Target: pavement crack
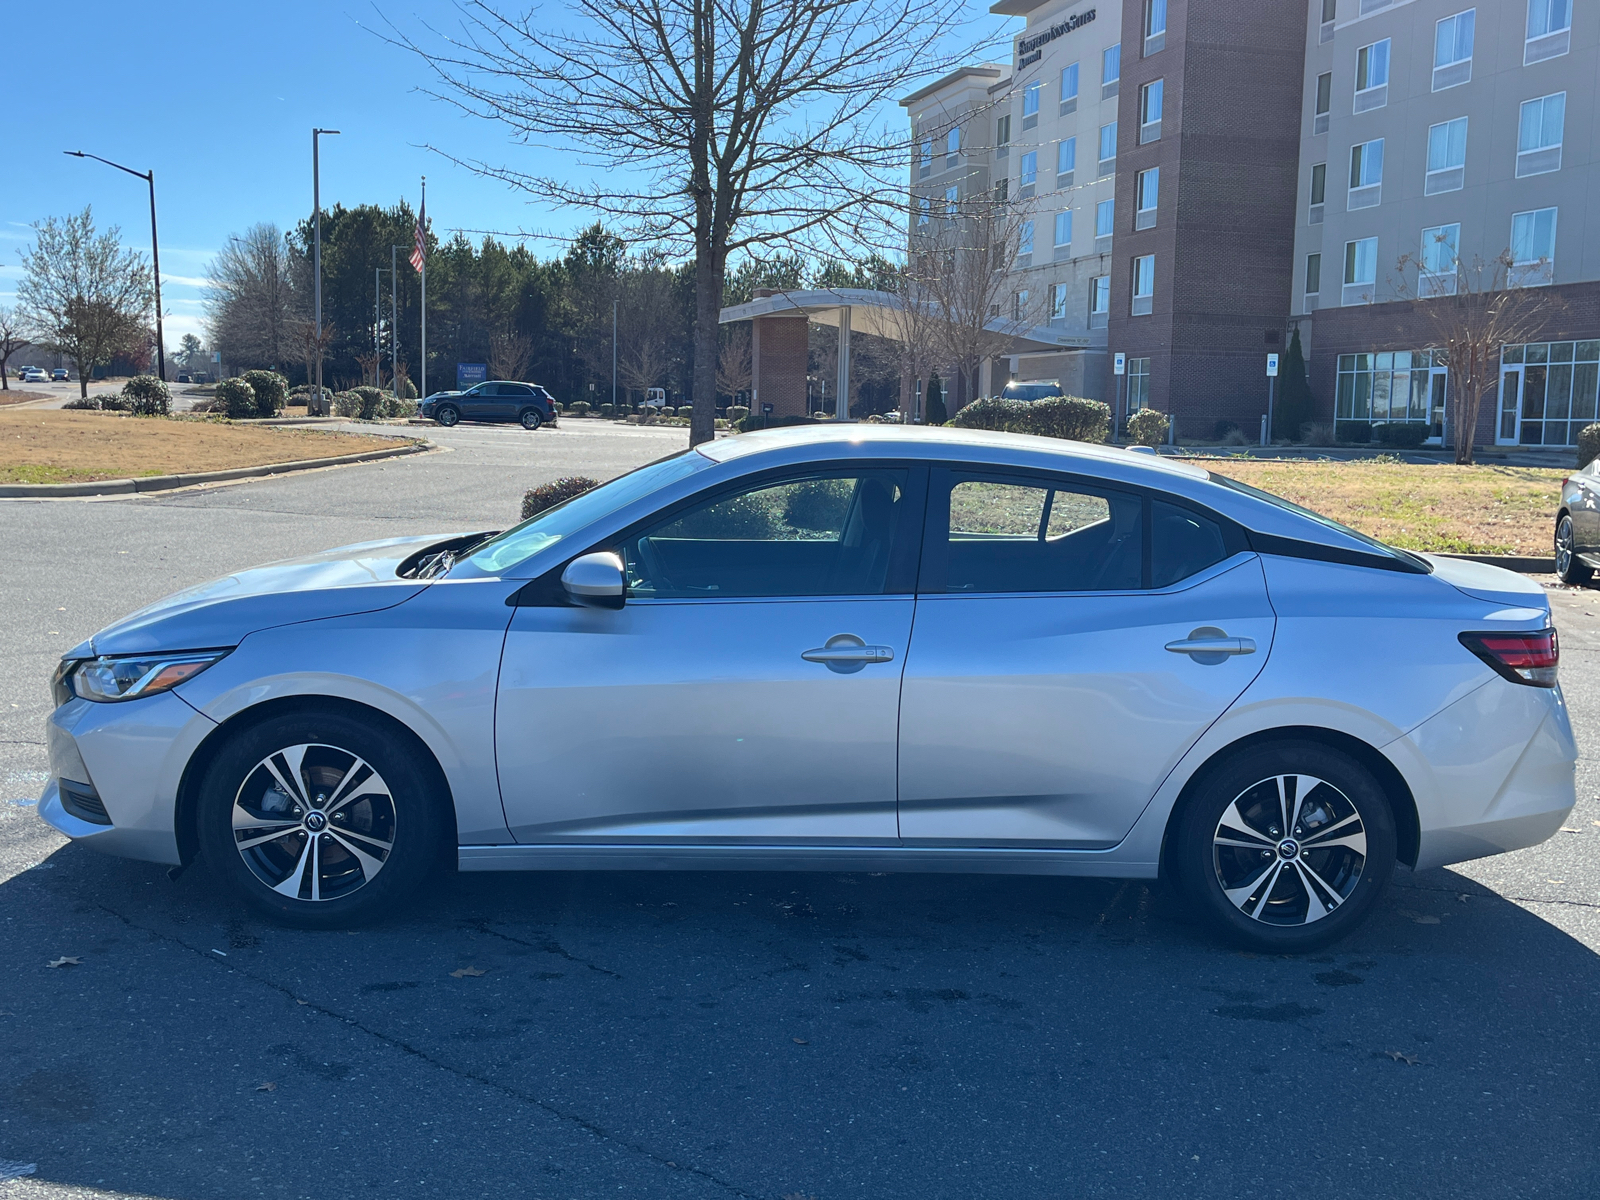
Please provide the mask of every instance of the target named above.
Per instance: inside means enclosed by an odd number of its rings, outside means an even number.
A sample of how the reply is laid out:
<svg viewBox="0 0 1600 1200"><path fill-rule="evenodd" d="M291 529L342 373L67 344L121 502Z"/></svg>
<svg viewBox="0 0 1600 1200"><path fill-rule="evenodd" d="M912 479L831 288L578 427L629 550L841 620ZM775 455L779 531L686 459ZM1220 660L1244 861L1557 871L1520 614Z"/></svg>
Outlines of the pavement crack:
<svg viewBox="0 0 1600 1200"><path fill-rule="evenodd" d="M1483 893L1476 895L1458 888L1446 888L1421 885L1393 885L1397 891L1431 892L1459 897L1465 895L1475 898L1493 898L1518 903L1549 904L1587 908L1600 909L1600 903L1560 898L1536 897L1519 896L1486 889Z"/></svg>
<svg viewBox="0 0 1600 1200"><path fill-rule="evenodd" d="M519 938L492 928L486 921L470 921L469 925L478 932L504 940L514 944L552 954L578 965L584 966L590 970L619 980L623 978L620 974L573 955L552 938L544 938L536 942Z"/></svg>
<svg viewBox="0 0 1600 1200"><path fill-rule="evenodd" d="M316 1001L303 998L286 986L242 967L235 960L223 961L210 952L171 934L141 924L105 904L95 906L128 927L182 948L210 965L235 973L279 994L314 1013L339 1022L380 1043L463 1080L486 1087L543 1112L602 1141L649 1160L653 1165L693 1175L741 1200L765 1200L760 1195L748 1191L706 1169L685 1164L625 1138L593 1120L529 1094L503 1082L450 1063L405 1040L375 1028L354 1017L340 1013ZM592 968L606 974L615 974L596 966Z"/></svg>

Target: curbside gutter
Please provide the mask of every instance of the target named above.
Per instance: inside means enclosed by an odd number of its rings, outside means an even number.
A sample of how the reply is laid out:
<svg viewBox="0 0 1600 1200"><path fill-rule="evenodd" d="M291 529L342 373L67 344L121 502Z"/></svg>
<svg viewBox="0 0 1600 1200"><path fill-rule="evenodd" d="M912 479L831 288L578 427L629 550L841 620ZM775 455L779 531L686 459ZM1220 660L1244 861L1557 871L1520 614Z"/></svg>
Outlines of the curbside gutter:
<svg viewBox="0 0 1600 1200"><path fill-rule="evenodd" d="M361 463L426 452L437 448L433 443L425 441L354 454L208 472L62 484L0 484L0 499L41 498L64 498L125 495L170 490L202 484L281 475L343 465Z"/></svg>

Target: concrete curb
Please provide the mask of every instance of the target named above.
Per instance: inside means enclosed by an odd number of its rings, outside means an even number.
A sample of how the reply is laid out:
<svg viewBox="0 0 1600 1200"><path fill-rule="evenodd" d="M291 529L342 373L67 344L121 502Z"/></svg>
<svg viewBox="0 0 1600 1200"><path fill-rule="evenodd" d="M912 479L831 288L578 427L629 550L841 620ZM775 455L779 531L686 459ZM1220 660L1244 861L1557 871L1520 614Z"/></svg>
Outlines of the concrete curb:
<svg viewBox="0 0 1600 1200"><path fill-rule="evenodd" d="M355 454L208 472L65 484L0 484L0 499L39 498L60 498L125 495L176 489L201 484L280 475L349 464L361 463L424 452L435 448L430 441Z"/></svg>
<svg viewBox="0 0 1600 1200"><path fill-rule="evenodd" d="M1556 570L1554 557L1513 556L1509 555L1488 555L1453 553L1434 553L1434 557L1439 557L1479 562L1521 573L1553 574Z"/></svg>

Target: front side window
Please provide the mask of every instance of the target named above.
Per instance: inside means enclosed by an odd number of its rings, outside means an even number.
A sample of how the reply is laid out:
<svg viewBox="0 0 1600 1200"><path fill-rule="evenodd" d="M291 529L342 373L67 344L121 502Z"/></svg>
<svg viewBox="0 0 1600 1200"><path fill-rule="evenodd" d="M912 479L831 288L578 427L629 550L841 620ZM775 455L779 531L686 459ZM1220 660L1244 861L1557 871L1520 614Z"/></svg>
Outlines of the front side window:
<svg viewBox="0 0 1600 1200"><path fill-rule="evenodd" d="M1140 87L1140 144L1160 139L1164 89L1164 80L1158 79Z"/></svg>
<svg viewBox="0 0 1600 1200"><path fill-rule="evenodd" d="M1430 126L1428 132L1425 194L1430 195L1460 189L1464 183L1464 168L1469 118L1461 117Z"/></svg>
<svg viewBox="0 0 1600 1200"><path fill-rule="evenodd" d="M1136 257L1132 261L1132 302L1131 311L1132 315L1147 315L1152 312L1155 283L1155 257L1150 255Z"/></svg>
<svg viewBox="0 0 1600 1200"><path fill-rule="evenodd" d="M1056 214L1054 224L1054 246L1058 248L1069 247L1072 240L1072 212L1064 211Z"/></svg>
<svg viewBox="0 0 1600 1200"><path fill-rule="evenodd" d="M1475 27L1475 8L1439 20L1436 24L1432 90L1437 91L1470 81Z"/></svg>
<svg viewBox="0 0 1600 1200"><path fill-rule="evenodd" d="M1058 175L1064 175L1071 174L1075 169L1076 147L1076 137L1070 137L1063 140L1058 144L1057 165L1056 170Z"/></svg>
<svg viewBox="0 0 1600 1200"><path fill-rule="evenodd" d="M884 594L896 543L911 533L901 529L908 472L903 469L877 469L838 473L822 473L759 486L707 501L627 538L622 545L630 598L679 600Z"/></svg>
<svg viewBox="0 0 1600 1200"><path fill-rule="evenodd" d="M1102 174L1107 173L1106 167L1114 161L1116 155L1117 133L1117 122L1112 122L1099 128L1099 158Z"/></svg>
<svg viewBox="0 0 1600 1200"><path fill-rule="evenodd" d="M1114 229L1114 199L1107 199L1096 203L1096 238L1112 236Z"/></svg>
<svg viewBox="0 0 1600 1200"><path fill-rule="evenodd" d="M1516 176L1521 177L1551 172L1560 169L1566 93L1562 92L1523 102L1520 108L1518 149Z"/></svg>

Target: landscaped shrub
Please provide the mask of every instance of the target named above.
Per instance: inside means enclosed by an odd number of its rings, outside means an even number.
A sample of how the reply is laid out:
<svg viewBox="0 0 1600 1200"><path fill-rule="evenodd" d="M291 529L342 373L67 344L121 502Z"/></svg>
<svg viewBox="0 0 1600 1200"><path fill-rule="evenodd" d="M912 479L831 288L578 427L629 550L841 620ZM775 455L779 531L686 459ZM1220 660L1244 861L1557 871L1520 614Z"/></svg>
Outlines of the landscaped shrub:
<svg viewBox="0 0 1600 1200"><path fill-rule="evenodd" d="M217 385L215 397L221 410L228 417L234 419L248 419L256 416L257 410L255 395L252 386L242 378L231 378L223 381Z"/></svg>
<svg viewBox="0 0 1600 1200"><path fill-rule="evenodd" d="M1600 424L1591 424L1584 427L1578 435L1578 451L1577 468L1581 470L1600 455Z"/></svg>
<svg viewBox="0 0 1600 1200"><path fill-rule="evenodd" d="M1224 419L1219 419L1214 424L1212 436L1214 440L1225 441L1230 433L1239 432L1240 428L1236 422Z"/></svg>
<svg viewBox="0 0 1600 1200"><path fill-rule="evenodd" d="M99 395L78 398L64 404L64 409L94 411L129 411L129 403L121 394L107 393Z"/></svg>
<svg viewBox="0 0 1600 1200"><path fill-rule="evenodd" d="M812 424L811 418L802 415L768 416L748 413L731 424L741 432L748 432L760 430Z"/></svg>
<svg viewBox="0 0 1600 1200"><path fill-rule="evenodd" d="M419 405L417 399L387 395L385 399L384 415L391 418L408 418L416 415Z"/></svg>
<svg viewBox="0 0 1600 1200"><path fill-rule="evenodd" d="M138 416L169 416L171 411L171 395L167 384L154 375L140 375L129 379L122 389L122 398L125 402L127 410Z"/></svg>
<svg viewBox="0 0 1600 1200"><path fill-rule="evenodd" d="M956 427L1002 431L1018 431L1022 418L1023 410L1029 406L1023 401L994 397L985 397L973 401L961 409L948 423Z"/></svg>
<svg viewBox="0 0 1600 1200"><path fill-rule="evenodd" d="M589 402L581 400L570 404L568 410L573 416L581 418L586 416L590 408Z"/></svg>
<svg viewBox="0 0 1600 1200"><path fill-rule="evenodd" d="M727 409L727 419L731 422L737 422L750 415L750 411L747 406L739 405L730 405Z"/></svg>
<svg viewBox="0 0 1600 1200"><path fill-rule="evenodd" d="M1365 444L1371 443L1372 438L1372 427L1370 423L1365 421L1346 420L1335 422L1335 437L1338 442Z"/></svg>
<svg viewBox="0 0 1600 1200"><path fill-rule="evenodd" d="M1300 440L1305 444L1311 446L1332 446L1336 440L1334 423L1330 422L1310 422L1302 427Z"/></svg>
<svg viewBox="0 0 1600 1200"><path fill-rule="evenodd" d="M1161 445L1166 441L1170 424L1167 414L1161 411L1147 408L1139 410L1130 416L1127 423L1129 437L1136 444L1153 447Z"/></svg>
<svg viewBox="0 0 1600 1200"><path fill-rule="evenodd" d="M359 419L368 421L380 419L386 414L388 406L388 396L380 388L370 385L360 385L349 390L348 394L360 397Z"/></svg>
<svg viewBox="0 0 1600 1200"><path fill-rule="evenodd" d="M854 482L846 479L807 480L793 486L787 493L784 509L784 522L794 529L821 532L841 531L854 493Z"/></svg>
<svg viewBox="0 0 1600 1200"><path fill-rule="evenodd" d="M349 419L358 418L361 414L363 403L362 397L352 392L336 392L331 399L332 411L335 416Z"/></svg>
<svg viewBox="0 0 1600 1200"><path fill-rule="evenodd" d="M610 419L615 417L616 413L616 406L608 402L600 404L599 415L603 418Z"/></svg>
<svg viewBox="0 0 1600 1200"><path fill-rule="evenodd" d="M585 477L565 477L527 491L522 499L521 519L525 520L552 507L598 486L599 481Z"/></svg>
<svg viewBox="0 0 1600 1200"><path fill-rule="evenodd" d="M400 384L399 393L401 399L414 401L419 399L418 392L416 386L409 378L403 377Z"/></svg>
<svg viewBox="0 0 1600 1200"><path fill-rule="evenodd" d="M254 390L258 416L264 418L274 417L285 407L288 387L288 380L279 373L265 370L252 370L244 373L242 377Z"/></svg>
<svg viewBox="0 0 1600 1200"><path fill-rule="evenodd" d="M1378 427L1379 439L1383 445L1400 448L1415 449L1421 446L1430 434L1430 427L1418 422L1388 422Z"/></svg>
<svg viewBox="0 0 1600 1200"><path fill-rule="evenodd" d="M659 410L659 415L670 418L678 415L676 408L668 406L662 406Z"/></svg>
<svg viewBox="0 0 1600 1200"><path fill-rule="evenodd" d="M1105 403L1075 396L1047 397L1023 404L1022 423L1016 431L1050 437L1089 442L1105 442L1109 433L1110 409Z"/></svg>
<svg viewBox="0 0 1600 1200"><path fill-rule="evenodd" d="M944 397L944 388L938 375L934 374L930 378L927 389L924 417L925 423L929 425L944 425L949 419L947 408Z"/></svg>

